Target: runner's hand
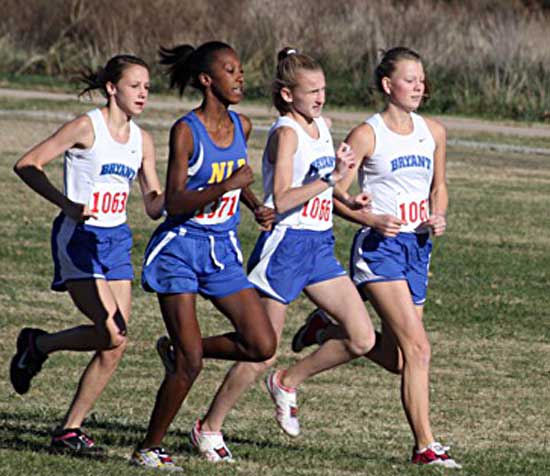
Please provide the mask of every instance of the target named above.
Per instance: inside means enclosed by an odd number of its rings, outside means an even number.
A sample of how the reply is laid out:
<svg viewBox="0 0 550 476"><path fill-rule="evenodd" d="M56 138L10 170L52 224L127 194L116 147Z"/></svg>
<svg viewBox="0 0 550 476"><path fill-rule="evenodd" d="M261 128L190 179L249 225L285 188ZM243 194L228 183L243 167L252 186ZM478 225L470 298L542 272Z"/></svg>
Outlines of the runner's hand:
<svg viewBox="0 0 550 476"><path fill-rule="evenodd" d="M89 220L90 218L97 219L96 215L92 213L86 205L72 202L69 206L63 209L63 213L70 218L74 220L79 222L83 222Z"/></svg>
<svg viewBox="0 0 550 476"><path fill-rule="evenodd" d="M346 143L342 142L336 152L336 163L334 171L332 173L333 178L337 182L339 181L347 175L350 169L352 169L355 165L355 154L352 148Z"/></svg>
<svg viewBox="0 0 550 476"><path fill-rule="evenodd" d="M438 237L439 236L443 235L446 229L446 219L445 215L441 214L433 214L424 222L419 226L423 227L425 226L430 228L434 236Z"/></svg>
<svg viewBox="0 0 550 476"><path fill-rule="evenodd" d="M230 177L225 180L228 190L240 189L245 187L251 184L254 180L253 172L251 168L247 163L234 171Z"/></svg>
<svg viewBox="0 0 550 476"><path fill-rule="evenodd" d="M385 237L395 237L399 233L402 226L408 223L392 215L388 214L382 215L374 215L372 227L374 228Z"/></svg>
<svg viewBox="0 0 550 476"><path fill-rule="evenodd" d="M348 205L352 210L360 210L364 209L368 212L371 208L372 202L372 196L367 193L363 192L355 196L350 197Z"/></svg>
<svg viewBox="0 0 550 476"><path fill-rule="evenodd" d="M271 230L274 221L276 216L275 209L261 205L254 210L254 214L256 222L260 225L260 231L267 231Z"/></svg>

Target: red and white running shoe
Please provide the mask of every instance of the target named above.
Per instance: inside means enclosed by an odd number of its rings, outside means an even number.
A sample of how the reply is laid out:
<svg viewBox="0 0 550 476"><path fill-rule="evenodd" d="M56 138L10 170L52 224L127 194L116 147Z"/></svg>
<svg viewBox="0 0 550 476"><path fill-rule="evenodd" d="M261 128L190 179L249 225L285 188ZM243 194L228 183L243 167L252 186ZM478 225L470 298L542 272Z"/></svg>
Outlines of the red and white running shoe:
<svg viewBox="0 0 550 476"><path fill-rule="evenodd" d="M280 371L275 371L266 376L266 387L272 399L276 406L276 419L282 430L290 436L295 437L299 435L300 431L300 427L297 415L298 411L296 389L285 387L280 383Z"/></svg>
<svg viewBox="0 0 550 476"><path fill-rule="evenodd" d="M201 423L200 419L197 419L189 435L190 441L192 445L202 457L211 462L217 463L220 462L232 462L234 461L231 453L224 441L223 434L220 432L209 432L201 430Z"/></svg>
<svg viewBox="0 0 550 476"><path fill-rule="evenodd" d="M426 465L440 465L447 468L459 469L463 467L455 461L448 453L450 447L441 445L439 442L433 442L422 450L413 449L413 453L411 461L413 464Z"/></svg>

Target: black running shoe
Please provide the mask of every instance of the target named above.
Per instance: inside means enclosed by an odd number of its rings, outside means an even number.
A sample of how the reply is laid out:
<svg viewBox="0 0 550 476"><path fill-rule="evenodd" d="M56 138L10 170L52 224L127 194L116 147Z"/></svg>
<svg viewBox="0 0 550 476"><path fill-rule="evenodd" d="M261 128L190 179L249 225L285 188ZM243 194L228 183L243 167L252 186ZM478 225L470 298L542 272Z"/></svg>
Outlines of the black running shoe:
<svg viewBox="0 0 550 476"><path fill-rule="evenodd" d="M166 373L175 373L175 354L173 346L171 341L168 336L162 336L157 339L156 348L158 353L165 368Z"/></svg>
<svg viewBox="0 0 550 476"><path fill-rule="evenodd" d="M317 344L321 344L321 335L333 322L329 316L321 309L316 309L308 315L304 324L297 331L293 338L291 346L293 352L297 353L301 352L304 348Z"/></svg>
<svg viewBox="0 0 550 476"><path fill-rule="evenodd" d="M28 392L32 378L40 372L43 364L48 358L47 354L41 353L36 347L36 340L38 336L47 334L48 333L40 329L28 328L23 328L17 339L17 351L11 361L10 370L10 380L15 391L19 394L24 394Z"/></svg>
<svg viewBox="0 0 550 476"><path fill-rule="evenodd" d="M100 457L105 455L105 450L102 448L97 446L92 438L87 435L79 428L70 428L56 431L52 436L50 448L52 452L59 453L68 453L77 456L95 456Z"/></svg>

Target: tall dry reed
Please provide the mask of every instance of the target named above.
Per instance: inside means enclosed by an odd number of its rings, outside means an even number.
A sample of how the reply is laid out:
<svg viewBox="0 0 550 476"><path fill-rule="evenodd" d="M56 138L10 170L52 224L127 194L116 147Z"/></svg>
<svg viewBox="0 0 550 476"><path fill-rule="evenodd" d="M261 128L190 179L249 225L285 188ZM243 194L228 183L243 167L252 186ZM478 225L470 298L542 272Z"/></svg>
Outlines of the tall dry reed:
<svg viewBox="0 0 550 476"><path fill-rule="evenodd" d="M230 42L239 52L245 65L250 92L256 96L268 96L266 89L272 73L277 50L286 45L294 45L319 58L327 72L332 102L358 106L372 104L375 99L370 88L372 72L379 58L380 51L396 45L408 45L422 54L435 87L430 107L434 111L484 114L531 119L541 118L550 111L550 48L545 47L550 29L550 19L543 2L512 0L387 0L383 2L370 2L363 0L217 0L129 0L125 2L73 0L4 0L0 31L0 72L21 74L32 73L66 76L83 65L97 65L116 52L134 52L155 64L158 46L187 42L195 44L215 38Z"/></svg>

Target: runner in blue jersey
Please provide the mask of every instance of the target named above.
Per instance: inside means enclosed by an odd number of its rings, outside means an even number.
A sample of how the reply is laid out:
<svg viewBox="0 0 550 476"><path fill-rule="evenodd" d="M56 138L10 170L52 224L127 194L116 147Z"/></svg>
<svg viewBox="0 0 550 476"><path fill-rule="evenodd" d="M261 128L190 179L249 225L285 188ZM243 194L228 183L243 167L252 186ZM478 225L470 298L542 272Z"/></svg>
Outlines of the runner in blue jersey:
<svg viewBox="0 0 550 476"><path fill-rule="evenodd" d="M82 375L76 394L65 417L53 434L51 444L53 450L81 454L98 454L100 450L91 438L80 429L82 423L115 371L127 345L127 327L131 306L131 283L133 272L131 260L132 234L126 222L126 206L133 179L138 178L148 216L155 219L162 215L164 199L156 171L154 148L151 136L135 124L131 117L141 114L147 102L149 86L149 68L142 59L128 55L119 55L110 59L103 68L84 73L82 80L88 85L81 93L99 89L107 99L107 104L69 121L51 136L26 153L15 165L15 171L34 191L60 208L61 212L54 222L52 233L52 252L55 270L52 288L57 291L68 291L77 308L93 322L57 332L47 332L43 329L23 328L17 340L17 351L10 365L11 383L18 394L25 394L29 389L31 381L51 353L63 350L86 352L96 351ZM59 191L50 181L44 171L44 167L64 152L64 192Z"/></svg>
<svg viewBox="0 0 550 476"><path fill-rule="evenodd" d="M445 173L446 131L438 121L420 116L415 112L429 92L421 58L417 53L405 46L387 50L376 69L375 76L377 89L386 98L386 108L352 130L346 139L360 157L357 166L360 189L373 195L373 206L370 212L358 213L337 202L336 206L341 215L363 226L356 234L351 253L350 270L353 281L364 296L368 298L381 318L383 330L377 335L375 348L365 356L390 372L401 375L402 404L414 437L414 445L411 461L415 464L439 465L449 468L461 467L449 454L449 448L439 443L433 435L430 421L429 387L430 345L423 321L423 312L427 291L429 266L432 246L430 234L438 238L445 232L448 195ZM333 325L321 310L313 312L293 339L293 350L299 351L308 345L325 342L341 333L341 329ZM354 173L343 180L344 188L350 187Z"/></svg>
<svg viewBox="0 0 550 476"><path fill-rule="evenodd" d="M248 118L228 110L229 106L240 102L243 97L244 75L238 56L228 44L209 41L196 49L188 45L161 50L162 63L170 66L171 85L178 87L181 94L189 83L203 94L203 100L200 106L177 121L171 129L166 191L167 219L154 233L145 252L142 284L147 291L156 292L169 336L174 345L174 372L167 372L158 393L146 436L133 453L131 460L133 464L147 467L172 469L177 468L161 445L168 428L201 370L203 357L244 361L262 361L274 355L276 341L275 334L256 292L244 273L239 242L236 233L239 220L239 203L241 199L252 209L261 225L268 228L274 216L273 212L259 203L247 187L253 180L253 173L247 162L246 142L251 130L251 124ZM230 320L236 331L226 334L202 339L195 309L197 293L208 299Z"/></svg>
<svg viewBox="0 0 550 476"><path fill-rule="evenodd" d="M340 340L334 340L287 368L270 374L266 381L269 392L276 406L276 421L287 434L294 437L300 433L297 411L296 387L308 378L349 361L371 349L374 342L373 328L361 299L353 284L334 255L334 238L332 234L332 208L333 190L354 209L368 205L368 197L365 193L352 198L348 193L340 194L333 188L346 174L354 159L353 151L342 143L335 152L327 121L321 114L325 99L325 78L321 67L314 59L291 48L286 48L280 52L273 92L274 104L280 115L270 131L263 157L264 204L276 207L277 215L272 229L262 232L248 264L249 277L262 296L262 300L280 341L289 304L303 291L313 302L334 313L347 332ZM190 434L191 443L203 457L212 462L231 460L231 454L224 442L221 430L225 418L242 394L255 382L257 378L274 364L274 359L267 359L262 362L237 362L226 376L204 418L196 420Z"/></svg>

